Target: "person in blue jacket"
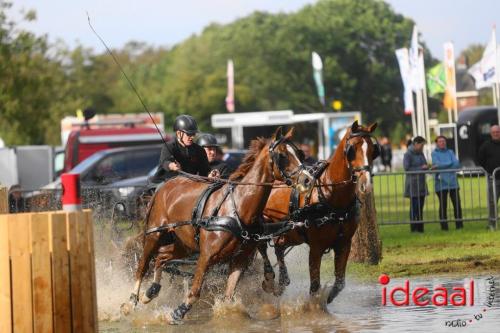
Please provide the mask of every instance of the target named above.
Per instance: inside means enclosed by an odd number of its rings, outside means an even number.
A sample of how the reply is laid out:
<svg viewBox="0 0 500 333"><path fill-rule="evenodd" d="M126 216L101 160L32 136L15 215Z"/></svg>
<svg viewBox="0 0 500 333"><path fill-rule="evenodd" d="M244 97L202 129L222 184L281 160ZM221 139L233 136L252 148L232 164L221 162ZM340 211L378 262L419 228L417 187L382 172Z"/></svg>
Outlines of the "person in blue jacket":
<svg viewBox="0 0 500 333"><path fill-rule="evenodd" d="M439 172L435 174L435 191L439 201L439 213L441 229L448 231L447 212L448 192L453 204L456 229L460 229L463 228L462 214L459 191L459 187L456 172ZM433 168L436 169L455 169L460 168L460 164L453 151L447 148L447 140L445 136L438 136L435 141L436 145L436 149L431 153Z"/></svg>

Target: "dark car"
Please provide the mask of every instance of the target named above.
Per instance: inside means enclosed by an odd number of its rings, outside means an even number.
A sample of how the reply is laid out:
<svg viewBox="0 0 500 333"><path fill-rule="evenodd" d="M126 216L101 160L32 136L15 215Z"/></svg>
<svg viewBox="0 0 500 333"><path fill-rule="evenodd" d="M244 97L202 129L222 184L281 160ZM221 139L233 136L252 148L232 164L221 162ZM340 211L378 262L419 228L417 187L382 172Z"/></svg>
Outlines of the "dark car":
<svg viewBox="0 0 500 333"><path fill-rule="evenodd" d="M498 124L498 109L493 106L482 106L478 107L468 108L460 113L457 121L458 143L458 153L461 164L465 167L473 167L478 166L477 155L480 146L486 141L490 139L490 129L492 125Z"/></svg>
<svg viewBox="0 0 500 333"><path fill-rule="evenodd" d="M227 165L229 172L231 173L235 171L241 163L243 159L247 152L247 150L227 150L224 155L223 160Z"/></svg>
<svg viewBox="0 0 500 333"><path fill-rule="evenodd" d="M73 168L69 173L79 174L82 187L82 197L84 206L89 208L98 209L103 211L108 210L113 207L116 199L113 193L114 189L113 183L131 178L139 177L147 175L150 171L158 165L162 145L150 145L146 146L125 147L110 149L97 152ZM54 198L50 199L51 204L60 203L60 197L61 183L59 179L41 188L41 190L31 194L34 199L41 197L37 192L50 191L54 192Z"/></svg>

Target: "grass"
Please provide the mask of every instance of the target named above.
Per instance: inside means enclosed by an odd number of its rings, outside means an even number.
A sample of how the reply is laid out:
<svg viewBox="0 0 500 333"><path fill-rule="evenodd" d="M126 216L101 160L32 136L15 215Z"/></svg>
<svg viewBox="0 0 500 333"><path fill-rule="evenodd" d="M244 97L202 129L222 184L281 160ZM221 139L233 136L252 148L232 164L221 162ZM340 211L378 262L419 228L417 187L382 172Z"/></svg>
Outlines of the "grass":
<svg viewBox="0 0 500 333"><path fill-rule="evenodd" d="M425 275L448 274L470 274L500 272L500 231L489 231L485 222L465 223L464 230L455 230L453 222L449 224L450 229L448 232L440 230L439 224L426 224L424 234L410 233L408 225L383 226L379 227L383 248L383 259L379 265L368 265L349 262L348 267L348 275L363 280L375 280L380 274L385 273L392 277L403 277Z"/></svg>

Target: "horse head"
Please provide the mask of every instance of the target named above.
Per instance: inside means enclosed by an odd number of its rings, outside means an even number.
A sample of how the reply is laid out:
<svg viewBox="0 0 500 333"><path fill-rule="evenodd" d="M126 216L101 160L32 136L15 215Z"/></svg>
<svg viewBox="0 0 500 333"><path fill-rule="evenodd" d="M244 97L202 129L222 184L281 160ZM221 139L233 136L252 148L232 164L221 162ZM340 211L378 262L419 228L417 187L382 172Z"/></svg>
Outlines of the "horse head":
<svg viewBox="0 0 500 333"><path fill-rule="evenodd" d="M291 139L293 135L294 128L292 127L284 136L281 125L273 135L272 140L269 146L269 155L271 168L275 179L277 180L284 181L288 186L292 186L301 192L309 191L313 185L311 173L310 174L303 163L304 155L302 151L293 143Z"/></svg>
<svg viewBox="0 0 500 333"><path fill-rule="evenodd" d="M344 150L344 155L347 165L351 172L353 182L356 184L356 192L359 198L367 194L371 193L373 188L372 184L371 175L373 164L373 160L380 155L380 146L377 140L372 134L377 127L377 123L374 123L366 127L359 125L357 121L355 121L347 132L345 137Z"/></svg>

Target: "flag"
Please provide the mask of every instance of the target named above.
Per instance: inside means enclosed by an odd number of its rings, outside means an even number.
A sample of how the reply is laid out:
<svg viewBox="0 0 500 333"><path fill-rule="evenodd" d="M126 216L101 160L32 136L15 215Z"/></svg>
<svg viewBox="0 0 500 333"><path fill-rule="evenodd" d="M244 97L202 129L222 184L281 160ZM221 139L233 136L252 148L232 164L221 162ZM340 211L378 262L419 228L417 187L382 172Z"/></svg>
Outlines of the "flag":
<svg viewBox="0 0 500 333"><path fill-rule="evenodd" d="M446 84L445 89L445 93L443 101L443 104L446 109L455 109L456 91L455 65L454 48L452 42L448 42L444 44L444 56L445 78Z"/></svg>
<svg viewBox="0 0 500 333"><path fill-rule="evenodd" d="M496 69L497 65L496 46L496 36L495 27L493 29L490 41L484 50L483 55L480 61L472 66L471 67L468 72L475 79L476 89L480 90L479 89L492 86L496 81Z"/></svg>
<svg viewBox="0 0 500 333"><path fill-rule="evenodd" d="M411 46L409 52L410 77L410 82L412 91L416 92L419 90L424 89L425 85L425 74L421 65L421 60L419 59L421 51L421 48L418 42L418 30L416 24L413 29L411 42Z"/></svg>
<svg viewBox="0 0 500 333"><path fill-rule="evenodd" d="M404 88L404 106L405 114L410 114L414 112L413 98L410 77L409 53L407 48L402 48L395 51L398 61L400 69L401 76Z"/></svg>
<svg viewBox="0 0 500 333"><path fill-rule="evenodd" d="M234 89L234 67L233 62L230 58L227 63L227 95L225 100L226 104L226 108L228 112L234 112L235 110Z"/></svg>
<svg viewBox="0 0 500 333"><path fill-rule="evenodd" d="M427 73L427 84L428 94L430 97L434 97L440 94L445 92L446 80L444 67L441 62L430 69Z"/></svg>
<svg viewBox="0 0 500 333"><path fill-rule="evenodd" d="M323 68L323 64L321 58L316 52L312 52L312 60L313 72L313 76L316 86L319 99L322 105L325 106L325 90L323 82L323 76L322 72Z"/></svg>

